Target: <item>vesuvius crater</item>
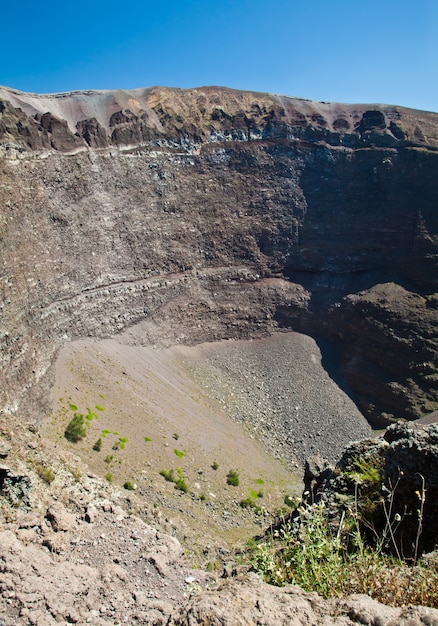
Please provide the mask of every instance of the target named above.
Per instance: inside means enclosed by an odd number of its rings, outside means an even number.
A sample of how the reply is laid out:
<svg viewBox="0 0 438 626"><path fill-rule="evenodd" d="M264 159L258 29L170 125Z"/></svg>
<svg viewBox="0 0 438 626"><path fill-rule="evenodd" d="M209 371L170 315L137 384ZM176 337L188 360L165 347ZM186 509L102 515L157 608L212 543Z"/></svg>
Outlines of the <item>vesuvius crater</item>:
<svg viewBox="0 0 438 626"><path fill-rule="evenodd" d="M47 407L54 360L60 347L68 340L84 337L109 337L136 323L145 322L143 343L194 345L206 341L263 337L283 328L308 333L324 345L335 346L341 372L356 403L371 424L378 428L398 418L415 419L438 408L437 310L438 302L438 114L392 106L336 104L213 87L185 90L154 87L129 91L88 91L38 96L0 87L0 359L1 369L0 408L8 414L30 407L33 415L42 415Z"/></svg>

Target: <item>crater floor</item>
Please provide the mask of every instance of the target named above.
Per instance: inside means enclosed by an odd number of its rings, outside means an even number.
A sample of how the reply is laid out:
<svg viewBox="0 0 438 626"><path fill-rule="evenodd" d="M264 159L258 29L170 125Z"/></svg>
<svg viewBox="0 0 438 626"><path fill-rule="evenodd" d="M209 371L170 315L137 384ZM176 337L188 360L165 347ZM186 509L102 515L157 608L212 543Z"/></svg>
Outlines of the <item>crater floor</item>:
<svg viewBox="0 0 438 626"><path fill-rule="evenodd" d="M183 524L193 552L206 548L206 537L227 547L258 532L266 523L263 512L275 513L284 505L284 496L299 493L303 461L308 456L318 453L334 462L347 442L369 436L370 428L352 401L335 383L322 366L320 349L312 338L298 333L278 333L265 339L214 342L191 347L180 345L162 349L136 345L136 327L116 338L103 340L87 339L69 343L61 350L56 365L56 380L52 390L53 411L45 420L42 432L56 442L77 452L93 471L121 485L130 480L149 504L154 503ZM86 438L75 444L67 442L62 434L75 412L89 415ZM189 491L184 493L159 473L172 470L176 479L181 471ZM227 474L233 468L239 475L239 486L227 485ZM103 443L100 452L92 449L98 439ZM249 500L253 506L241 507L242 500Z"/></svg>

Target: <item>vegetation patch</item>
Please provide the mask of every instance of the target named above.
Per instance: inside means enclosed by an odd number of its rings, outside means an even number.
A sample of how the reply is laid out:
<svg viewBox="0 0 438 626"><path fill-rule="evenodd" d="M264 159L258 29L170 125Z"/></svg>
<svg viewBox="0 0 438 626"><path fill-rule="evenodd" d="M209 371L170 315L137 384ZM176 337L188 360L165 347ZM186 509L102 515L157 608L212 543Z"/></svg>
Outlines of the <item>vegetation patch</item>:
<svg viewBox="0 0 438 626"><path fill-rule="evenodd" d="M233 486L238 486L239 484L239 476L237 471L232 469L228 472L226 479L227 484Z"/></svg>
<svg viewBox="0 0 438 626"><path fill-rule="evenodd" d="M87 408L87 412L84 416L86 420L91 422L93 419L97 419L97 414L93 412L90 408Z"/></svg>
<svg viewBox="0 0 438 626"><path fill-rule="evenodd" d="M325 515L324 506L320 505L303 505L297 510L298 518L286 522L274 531L261 543L248 545L250 563L254 571L262 575L266 582L276 585L295 584L310 592L316 592L325 598L346 596L359 593L368 595L385 604L396 606L408 604L417 604L438 607L438 568L427 566L421 561L411 566L402 560L383 551L385 543L383 539L377 543L377 547L368 546L360 530L360 519L355 517L348 519L342 517L338 530L334 532Z"/></svg>
<svg viewBox="0 0 438 626"><path fill-rule="evenodd" d="M250 489L246 498L240 501L239 505L243 508L252 508L258 512L262 512L262 508L257 502L258 499L263 497L263 492Z"/></svg>
<svg viewBox="0 0 438 626"><path fill-rule="evenodd" d="M100 438L94 443L93 448L93 450L98 452L101 451L102 447L102 439Z"/></svg>
<svg viewBox="0 0 438 626"><path fill-rule="evenodd" d="M125 446L128 441L128 439L123 437L119 437L118 441L116 441L112 447L113 450L124 449L125 449Z"/></svg>
<svg viewBox="0 0 438 626"><path fill-rule="evenodd" d="M38 465L36 468L36 471L38 475L42 480L48 484L50 484L55 478L55 474L52 468L48 468L42 465Z"/></svg>
<svg viewBox="0 0 438 626"><path fill-rule="evenodd" d="M86 431L85 418L83 414L79 413L75 413L74 416L67 426L67 427L64 433L65 438L71 442L75 443L83 439L86 435Z"/></svg>
<svg viewBox="0 0 438 626"><path fill-rule="evenodd" d="M173 469L169 470L170 471L164 470L160 470L160 475L164 477L166 481L171 482L175 484L175 488L180 490L187 494L188 490L188 487L185 481L182 469L180 468L176 468L176 475Z"/></svg>

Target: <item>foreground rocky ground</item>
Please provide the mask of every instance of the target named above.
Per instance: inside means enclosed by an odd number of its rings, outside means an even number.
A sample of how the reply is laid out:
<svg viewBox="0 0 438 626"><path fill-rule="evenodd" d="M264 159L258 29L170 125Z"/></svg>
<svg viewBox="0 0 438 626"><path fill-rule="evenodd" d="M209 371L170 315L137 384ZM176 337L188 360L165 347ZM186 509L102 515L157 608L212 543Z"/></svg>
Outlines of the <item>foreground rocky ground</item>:
<svg viewBox="0 0 438 626"><path fill-rule="evenodd" d="M390 608L379 604L365 596L356 596L349 599L325 601L294 586L276 588L264 583L254 574L246 573L228 554L229 564L214 573L191 568L175 534L182 531L156 507L134 494L123 493L89 473L78 458L67 452L61 453L30 429L8 418L1 421L0 456L1 521L0 534L0 622L3 626L67 624L106 626L118 624L184 625L207 624L220 626L325 624L438 625L438 611L419 607Z"/></svg>

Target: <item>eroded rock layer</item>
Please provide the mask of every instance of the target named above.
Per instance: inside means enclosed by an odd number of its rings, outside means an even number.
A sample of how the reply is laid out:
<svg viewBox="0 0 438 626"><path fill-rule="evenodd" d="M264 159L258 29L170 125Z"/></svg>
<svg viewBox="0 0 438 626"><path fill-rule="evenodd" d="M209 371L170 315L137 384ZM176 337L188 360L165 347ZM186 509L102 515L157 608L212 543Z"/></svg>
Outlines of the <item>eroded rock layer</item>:
<svg viewBox="0 0 438 626"><path fill-rule="evenodd" d="M216 339L261 336L281 327L304 331L337 342L345 377L365 415L375 424L387 423L395 417L416 418L438 406L437 320L438 176L438 115L394 106L332 104L213 87L185 90L157 88L112 92L81 92L40 96L0 88L1 367L2 371L1 407L12 412L24 402L43 407L50 369L59 346L67 340L83 336L109 336L137 322L145 321L145 341L194 343Z"/></svg>

